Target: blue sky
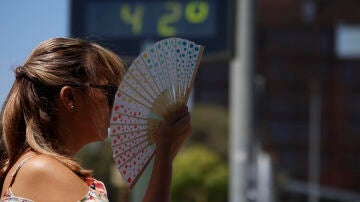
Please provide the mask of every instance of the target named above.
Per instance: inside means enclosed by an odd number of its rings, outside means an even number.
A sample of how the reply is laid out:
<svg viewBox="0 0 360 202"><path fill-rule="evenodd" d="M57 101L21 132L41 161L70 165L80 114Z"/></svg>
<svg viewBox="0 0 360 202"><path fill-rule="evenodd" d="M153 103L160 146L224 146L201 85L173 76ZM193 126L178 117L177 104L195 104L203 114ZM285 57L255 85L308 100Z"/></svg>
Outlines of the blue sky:
<svg viewBox="0 0 360 202"><path fill-rule="evenodd" d="M70 9L69 0L58 0L54 1L44 0L38 0L34 1L26 0L1 0L0 3L0 104L2 105L11 87L14 80L13 70L16 66L21 65L30 53L40 42L52 37L69 36L69 20Z"/></svg>

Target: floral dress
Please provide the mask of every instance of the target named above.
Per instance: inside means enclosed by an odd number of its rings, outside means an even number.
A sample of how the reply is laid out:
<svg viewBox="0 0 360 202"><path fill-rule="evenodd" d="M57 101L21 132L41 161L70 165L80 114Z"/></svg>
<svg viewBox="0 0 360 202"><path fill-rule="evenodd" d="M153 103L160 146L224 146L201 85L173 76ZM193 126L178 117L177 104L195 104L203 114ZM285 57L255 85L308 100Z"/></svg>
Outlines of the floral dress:
<svg viewBox="0 0 360 202"><path fill-rule="evenodd" d="M89 187L89 191L83 199L79 200L79 202L108 202L107 194L106 189L103 183L91 177L87 177L85 181L86 183ZM33 202L33 200L28 199L21 197L16 196L12 193L11 188L14 182L15 177L19 170L25 162L31 158L31 157L25 159L20 163L15 171L12 175L11 183L10 183L9 187L4 195L1 197L0 202Z"/></svg>
<svg viewBox="0 0 360 202"><path fill-rule="evenodd" d="M108 202L107 194L106 189L103 183L102 182L90 177L86 179L86 182L90 188L89 192L88 193L80 202Z"/></svg>

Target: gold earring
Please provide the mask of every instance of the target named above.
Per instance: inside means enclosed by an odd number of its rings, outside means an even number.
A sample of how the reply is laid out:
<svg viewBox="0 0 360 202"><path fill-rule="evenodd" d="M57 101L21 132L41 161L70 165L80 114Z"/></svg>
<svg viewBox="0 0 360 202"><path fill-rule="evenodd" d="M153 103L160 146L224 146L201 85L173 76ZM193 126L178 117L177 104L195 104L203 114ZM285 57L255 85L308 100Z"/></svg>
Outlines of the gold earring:
<svg viewBox="0 0 360 202"><path fill-rule="evenodd" d="M73 111L77 109L75 105L71 105L70 108L71 111Z"/></svg>

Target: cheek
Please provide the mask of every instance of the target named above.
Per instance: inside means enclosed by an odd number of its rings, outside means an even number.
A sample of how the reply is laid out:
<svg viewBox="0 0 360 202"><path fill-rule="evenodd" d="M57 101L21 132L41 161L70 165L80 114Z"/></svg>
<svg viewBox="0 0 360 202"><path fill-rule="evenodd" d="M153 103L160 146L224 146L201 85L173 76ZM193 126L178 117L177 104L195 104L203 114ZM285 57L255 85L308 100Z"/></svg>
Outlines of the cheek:
<svg viewBox="0 0 360 202"><path fill-rule="evenodd" d="M98 108L95 113L92 114L92 117L90 117L90 122L88 123L92 126L89 126L95 131L99 131L96 133L100 133L102 134L104 129L108 130L106 129L110 126L109 125L110 120L108 115L108 111L105 109Z"/></svg>
<svg viewBox="0 0 360 202"><path fill-rule="evenodd" d="M109 127L110 123L110 116L108 112L106 113L102 112L102 115L100 115L95 119L97 120L96 123L98 127L102 129L106 128L107 129Z"/></svg>

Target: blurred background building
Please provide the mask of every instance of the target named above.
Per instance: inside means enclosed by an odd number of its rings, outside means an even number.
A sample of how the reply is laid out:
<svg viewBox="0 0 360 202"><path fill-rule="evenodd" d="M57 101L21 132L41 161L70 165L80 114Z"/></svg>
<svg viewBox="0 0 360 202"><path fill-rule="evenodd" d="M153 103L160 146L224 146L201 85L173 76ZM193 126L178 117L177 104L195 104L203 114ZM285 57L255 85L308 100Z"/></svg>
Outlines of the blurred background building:
<svg viewBox="0 0 360 202"><path fill-rule="evenodd" d="M270 154L273 164L274 173L280 189L277 200L286 201L304 201L310 193L317 195L321 200L338 201L359 201L360 164L359 151L360 140L359 131L359 113L357 99L359 92L358 88L359 82L359 32L360 15L351 10L360 5L360 1L316 0L305 0L301 1L281 0L268 1L264 0L258 0L256 6L256 42L255 71L266 82L257 95L259 110L257 114L256 123L262 146L265 151ZM309 182L316 183L309 186Z"/></svg>
<svg viewBox="0 0 360 202"><path fill-rule="evenodd" d="M96 0L58 1L57 5L44 1L32 2L3 0L0 4L0 41L1 99L4 99L12 83L11 68L22 63L26 56L39 42L51 37L60 36L80 37L95 41L117 52L128 64L148 45L162 38L174 36L186 38L205 45L205 52L196 81L191 101L193 136L174 162L173 201L199 201L317 202L331 202L360 201L360 104L360 54L360 15L355 11L360 5L358 0L181 0L174 1L158 0ZM96 176L106 182L111 201L140 201L145 189L149 170L130 194L113 165L109 143L100 144L94 143L80 152L79 157L87 166L95 170ZM90 162L102 162L95 165Z"/></svg>

